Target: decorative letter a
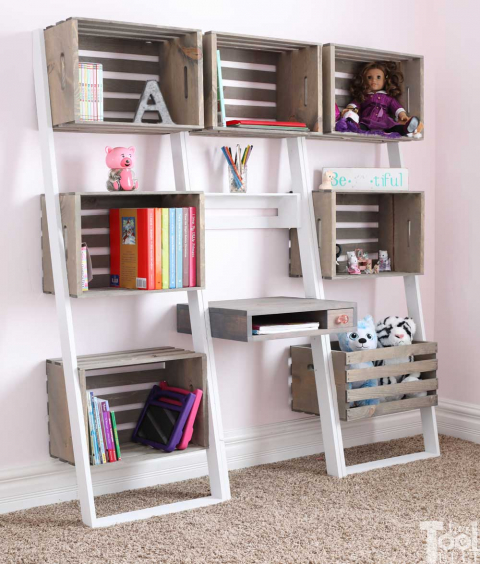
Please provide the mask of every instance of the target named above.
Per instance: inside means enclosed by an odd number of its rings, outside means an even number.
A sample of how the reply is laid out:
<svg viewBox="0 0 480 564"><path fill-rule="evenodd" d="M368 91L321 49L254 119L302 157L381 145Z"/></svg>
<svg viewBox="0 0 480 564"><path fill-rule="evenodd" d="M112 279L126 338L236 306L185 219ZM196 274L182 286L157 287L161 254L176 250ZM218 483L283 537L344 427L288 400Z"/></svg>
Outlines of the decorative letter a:
<svg viewBox="0 0 480 564"><path fill-rule="evenodd" d="M136 123L142 123L143 114L147 111L157 111L163 124L173 124L172 120L157 81L150 80L147 81L143 92L140 98L133 122ZM154 100L154 104L148 104L150 97Z"/></svg>

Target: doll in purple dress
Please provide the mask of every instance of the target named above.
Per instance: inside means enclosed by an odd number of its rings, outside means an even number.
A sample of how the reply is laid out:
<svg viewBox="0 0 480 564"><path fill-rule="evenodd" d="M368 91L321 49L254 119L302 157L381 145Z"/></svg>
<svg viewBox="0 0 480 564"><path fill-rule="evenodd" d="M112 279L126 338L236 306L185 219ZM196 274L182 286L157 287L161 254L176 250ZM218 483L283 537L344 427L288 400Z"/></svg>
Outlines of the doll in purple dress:
<svg viewBox="0 0 480 564"><path fill-rule="evenodd" d="M424 126L416 116L409 117L397 98L402 94L401 85L404 75L398 70L396 62L373 62L364 66L362 70L353 80L350 90L354 99L341 113L340 119L336 123L336 131L383 135L389 137L412 136L419 137ZM347 117L353 113L358 114L358 121Z"/></svg>

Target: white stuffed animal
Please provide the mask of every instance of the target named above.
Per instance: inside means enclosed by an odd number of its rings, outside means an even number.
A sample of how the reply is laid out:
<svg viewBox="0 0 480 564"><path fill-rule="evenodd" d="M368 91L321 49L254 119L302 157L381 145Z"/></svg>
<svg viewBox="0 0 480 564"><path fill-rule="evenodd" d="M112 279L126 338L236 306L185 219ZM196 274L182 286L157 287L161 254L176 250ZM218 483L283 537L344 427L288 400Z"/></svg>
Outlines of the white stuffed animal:
<svg viewBox="0 0 480 564"><path fill-rule="evenodd" d="M332 171L328 170L324 170L322 177L322 182L319 187L319 189L327 189L331 190L332 188L332 181L334 177L334 175Z"/></svg>
<svg viewBox="0 0 480 564"><path fill-rule="evenodd" d="M390 316L377 323L376 329L379 348L383 347L402 346L412 344L414 335L416 330L416 325L412 318L401 318L397 316ZM412 382L420 380L420 373L414 372L402 376L382 378L382 385L394 384L404 382ZM386 398L386 401L394 401L402 399L403 397L408 398L421 397L428 394L425 392L410 393L410 394L390 396ZM407 357L409 358L388 359L383 361L383 365L401 364L414 361L414 356Z"/></svg>

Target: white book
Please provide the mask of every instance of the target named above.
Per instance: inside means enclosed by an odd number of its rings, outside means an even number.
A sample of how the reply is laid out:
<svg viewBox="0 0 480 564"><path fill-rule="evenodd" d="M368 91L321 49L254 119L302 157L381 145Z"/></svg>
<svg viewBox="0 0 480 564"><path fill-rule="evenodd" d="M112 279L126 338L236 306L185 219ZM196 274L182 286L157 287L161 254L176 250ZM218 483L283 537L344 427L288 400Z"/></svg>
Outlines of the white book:
<svg viewBox="0 0 480 564"><path fill-rule="evenodd" d="M262 335L275 334L287 332L293 332L305 330L306 331L319 329L319 322L307 322L303 323L291 323L280 325L261 325L253 324L253 334L258 335Z"/></svg>

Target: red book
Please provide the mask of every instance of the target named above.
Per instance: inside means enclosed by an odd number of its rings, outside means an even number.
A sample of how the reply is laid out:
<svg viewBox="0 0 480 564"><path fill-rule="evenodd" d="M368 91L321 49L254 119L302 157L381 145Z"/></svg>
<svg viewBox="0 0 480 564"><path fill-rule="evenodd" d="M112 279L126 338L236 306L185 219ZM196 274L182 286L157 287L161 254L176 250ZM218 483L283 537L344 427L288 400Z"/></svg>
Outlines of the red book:
<svg viewBox="0 0 480 564"><path fill-rule="evenodd" d="M189 287L193 287L197 286L196 271L197 242L196 237L196 207L188 207L189 213Z"/></svg>
<svg viewBox="0 0 480 564"><path fill-rule="evenodd" d="M113 462L117 461L113 432L111 424L110 412L109 412L106 401L101 401L102 412L104 429L105 433L106 440L106 444L108 451L108 458L109 462Z"/></svg>
<svg viewBox="0 0 480 564"><path fill-rule="evenodd" d="M124 288L150 290L155 289L155 214L153 208L142 208L138 209L110 209L110 285Z"/></svg>
<svg viewBox="0 0 480 564"><path fill-rule="evenodd" d="M269 126L290 127L306 127L306 123L296 122L287 122L275 121L253 120L230 120L226 122L226 126L241 125L260 125Z"/></svg>

